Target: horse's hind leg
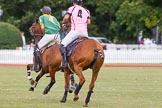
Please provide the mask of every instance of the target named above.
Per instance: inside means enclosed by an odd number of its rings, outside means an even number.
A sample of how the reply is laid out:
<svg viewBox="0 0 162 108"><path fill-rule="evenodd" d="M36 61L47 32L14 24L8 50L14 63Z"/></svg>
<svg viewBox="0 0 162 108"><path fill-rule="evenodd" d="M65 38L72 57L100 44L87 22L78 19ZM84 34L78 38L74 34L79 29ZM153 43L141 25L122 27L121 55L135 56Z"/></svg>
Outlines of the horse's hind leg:
<svg viewBox="0 0 162 108"><path fill-rule="evenodd" d="M82 106L87 107L89 102L90 102L91 94L93 93L93 89L95 85L95 82L98 76L98 74L103 63L104 59L104 54L100 53L102 52L100 51L97 53L99 54L97 59L94 64L92 68L92 76L91 81L89 85L89 90L87 94L87 96L85 100L85 104Z"/></svg>
<svg viewBox="0 0 162 108"><path fill-rule="evenodd" d="M36 78L34 85L31 87L30 87L29 91L34 91L34 88L37 86L38 82L40 79L45 73L44 74L43 69Z"/></svg>
<svg viewBox="0 0 162 108"><path fill-rule="evenodd" d="M78 95L80 90L82 87L85 81L85 78L82 72L82 69L80 68L76 68L75 66L75 71L79 78L79 83L76 88L74 92L74 96L73 100L76 101L79 99Z"/></svg>
<svg viewBox="0 0 162 108"><path fill-rule="evenodd" d="M70 75L71 87L69 89L69 93L72 93L75 89L77 85L77 83L75 83L74 73L71 73Z"/></svg>
<svg viewBox="0 0 162 108"><path fill-rule="evenodd" d="M65 85L65 89L64 94L61 100L60 101L60 102L65 103L66 101L67 96L69 91L69 81L70 75L70 71L67 67L65 70L64 68L64 73Z"/></svg>
<svg viewBox="0 0 162 108"><path fill-rule="evenodd" d="M94 89L96 79L97 79L100 68L100 67L101 66L97 65L93 67L92 72L92 76L91 81L89 85L89 92L88 90L87 96L85 100L85 104L82 106L87 107L89 102L90 102L91 95L93 92L93 87Z"/></svg>

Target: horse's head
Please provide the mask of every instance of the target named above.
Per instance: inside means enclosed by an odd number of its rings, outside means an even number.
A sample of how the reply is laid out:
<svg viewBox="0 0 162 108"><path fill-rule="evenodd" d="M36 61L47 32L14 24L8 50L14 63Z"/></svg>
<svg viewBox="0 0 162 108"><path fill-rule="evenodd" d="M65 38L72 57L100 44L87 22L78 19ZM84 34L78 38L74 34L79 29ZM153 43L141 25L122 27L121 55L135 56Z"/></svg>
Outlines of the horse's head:
<svg viewBox="0 0 162 108"><path fill-rule="evenodd" d="M29 29L30 35L31 33L32 37L33 35L36 43L42 38L43 34L42 29L41 31L41 26L38 20L36 20Z"/></svg>

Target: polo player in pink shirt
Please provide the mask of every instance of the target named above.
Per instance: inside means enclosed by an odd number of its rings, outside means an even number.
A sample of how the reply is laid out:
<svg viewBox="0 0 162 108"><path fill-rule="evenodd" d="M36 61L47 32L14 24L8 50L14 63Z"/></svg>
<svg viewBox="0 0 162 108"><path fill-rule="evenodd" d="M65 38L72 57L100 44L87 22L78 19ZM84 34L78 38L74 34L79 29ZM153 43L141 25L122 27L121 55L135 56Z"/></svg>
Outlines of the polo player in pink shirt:
<svg viewBox="0 0 162 108"><path fill-rule="evenodd" d="M60 47L60 51L62 55L63 59L62 67L67 67L68 65L66 55L66 49L67 45L71 43L73 41L79 37L88 37L87 25L91 23L90 17L90 13L89 10L88 10L83 7L82 6L82 0L73 0L73 6L69 7L63 19L63 25L62 25L63 27L65 23L66 24L70 19L71 26L71 30L70 31L65 37L62 41Z"/></svg>

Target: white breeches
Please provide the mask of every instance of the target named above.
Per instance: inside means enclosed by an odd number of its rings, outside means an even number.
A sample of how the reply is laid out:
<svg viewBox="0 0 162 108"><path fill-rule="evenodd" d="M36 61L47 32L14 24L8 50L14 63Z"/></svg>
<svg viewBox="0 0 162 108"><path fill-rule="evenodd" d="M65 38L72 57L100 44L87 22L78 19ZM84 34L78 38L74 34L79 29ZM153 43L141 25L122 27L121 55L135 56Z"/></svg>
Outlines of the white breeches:
<svg viewBox="0 0 162 108"><path fill-rule="evenodd" d="M42 38L38 43L38 46L40 50L42 48L50 42L54 40L58 41L59 44L60 42L60 35L58 34L45 34Z"/></svg>
<svg viewBox="0 0 162 108"><path fill-rule="evenodd" d="M79 32L72 30L70 30L70 31L65 37L62 41L61 43L62 45L63 43L64 47L68 47L66 46L71 43L73 41L79 37L88 37L88 32Z"/></svg>

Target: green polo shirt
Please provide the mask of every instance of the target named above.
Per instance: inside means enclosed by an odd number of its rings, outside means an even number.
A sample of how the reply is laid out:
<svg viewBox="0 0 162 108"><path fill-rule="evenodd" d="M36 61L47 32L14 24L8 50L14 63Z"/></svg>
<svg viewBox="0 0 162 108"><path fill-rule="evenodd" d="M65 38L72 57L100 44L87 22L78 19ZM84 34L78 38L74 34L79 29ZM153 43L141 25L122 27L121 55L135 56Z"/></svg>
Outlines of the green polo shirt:
<svg viewBox="0 0 162 108"><path fill-rule="evenodd" d="M60 24L55 17L51 15L44 14L39 17L40 24L44 26L45 32L45 34L54 34L58 33L58 32L60 29Z"/></svg>

